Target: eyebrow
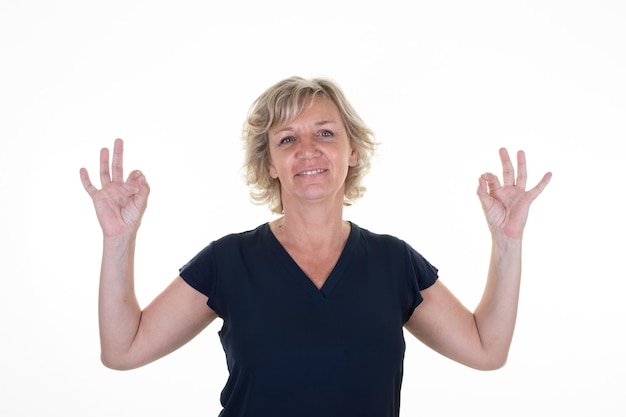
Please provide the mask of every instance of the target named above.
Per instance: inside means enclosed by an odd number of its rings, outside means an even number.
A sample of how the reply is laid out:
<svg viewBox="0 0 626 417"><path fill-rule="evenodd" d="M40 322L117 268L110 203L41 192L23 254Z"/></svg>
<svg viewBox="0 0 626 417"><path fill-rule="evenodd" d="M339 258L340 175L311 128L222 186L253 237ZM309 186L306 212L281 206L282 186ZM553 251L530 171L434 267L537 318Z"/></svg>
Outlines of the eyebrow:
<svg viewBox="0 0 626 417"><path fill-rule="evenodd" d="M269 133L272 135L277 135L285 132L289 132L294 130L294 128L290 125L275 131ZM315 122L314 125L315 127L322 126L328 124L333 124L337 125L338 124L336 121L332 120L320 120L322 121Z"/></svg>

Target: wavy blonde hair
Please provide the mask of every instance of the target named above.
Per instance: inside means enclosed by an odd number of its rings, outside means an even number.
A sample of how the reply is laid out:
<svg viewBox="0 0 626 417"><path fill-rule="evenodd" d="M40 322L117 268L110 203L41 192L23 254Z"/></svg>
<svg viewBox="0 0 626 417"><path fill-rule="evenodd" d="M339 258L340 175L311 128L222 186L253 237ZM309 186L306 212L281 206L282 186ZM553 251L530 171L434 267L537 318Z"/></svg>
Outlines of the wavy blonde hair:
<svg viewBox="0 0 626 417"><path fill-rule="evenodd" d="M245 151L244 174L246 183L250 188L250 198L256 204L267 204L272 212L277 214L284 213L281 197L280 180L269 175L270 159L268 132L273 129L285 125L298 117L317 96L328 98L337 106L342 116L351 147L357 154L357 164L349 168L345 182L344 205L349 206L364 194L366 188L360 183L370 168L371 160L377 145L373 133L366 125L346 98L339 86L327 79L320 78L306 79L294 76L283 80L270 87L253 102L244 125L242 137Z"/></svg>

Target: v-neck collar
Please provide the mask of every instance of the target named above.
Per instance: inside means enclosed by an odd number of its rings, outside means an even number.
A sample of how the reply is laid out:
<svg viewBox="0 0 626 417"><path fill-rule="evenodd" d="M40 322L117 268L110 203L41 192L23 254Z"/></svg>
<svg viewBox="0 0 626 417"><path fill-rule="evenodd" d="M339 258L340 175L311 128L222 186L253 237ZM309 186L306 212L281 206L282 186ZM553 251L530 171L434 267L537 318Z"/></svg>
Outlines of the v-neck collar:
<svg viewBox="0 0 626 417"><path fill-rule="evenodd" d="M300 267L279 241L271 230L269 223L264 224L265 231L268 236L268 240L271 250L276 258L277 264L282 266L288 276L292 276L299 281L304 290L308 292L311 296L319 300L326 299L340 279L354 252L358 238L358 226L349 221L350 227L350 232L345 245L337 261L326 280L320 289L319 289Z"/></svg>

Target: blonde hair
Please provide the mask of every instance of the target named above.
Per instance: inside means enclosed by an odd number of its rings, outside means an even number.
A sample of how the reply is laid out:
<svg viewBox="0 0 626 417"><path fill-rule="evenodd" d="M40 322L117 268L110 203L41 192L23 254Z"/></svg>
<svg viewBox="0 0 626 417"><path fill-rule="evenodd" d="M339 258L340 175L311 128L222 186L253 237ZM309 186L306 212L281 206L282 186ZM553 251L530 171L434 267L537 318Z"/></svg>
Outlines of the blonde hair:
<svg viewBox="0 0 626 417"><path fill-rule="evenodd" d="M330 99L338 107L344 122L351 147L357 154L357 162L355 166L349 167L345 183L344 205L350 205L364 194L365 188L361 183L364 176L369 171L371 158L377 146L373 133L366 125L349 102L340 88L330 80L321 78L307 79L295 76L283 80L270 87L253 102L244 125L242 138L244 143L245 155L244 167L246 184L250 187L250 197L255 204L267 204L272 212L279 214L283 212L279 179L271 177L269 173L270 159L268 136L269 131L292 121L300 115L313 98L320 96Z"/></svg>

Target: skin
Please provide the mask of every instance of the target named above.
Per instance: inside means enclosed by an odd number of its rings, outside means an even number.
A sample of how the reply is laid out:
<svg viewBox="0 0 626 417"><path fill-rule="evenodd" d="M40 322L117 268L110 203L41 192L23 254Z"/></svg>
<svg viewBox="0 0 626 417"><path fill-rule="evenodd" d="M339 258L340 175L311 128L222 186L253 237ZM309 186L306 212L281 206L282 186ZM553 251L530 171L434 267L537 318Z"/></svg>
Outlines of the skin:
<svg viewBox="0 0 626 417"><path fill-rule="evenodd" d="M339 258L349 234L350 226L342 219L345 180L349 167L356 165L358 154L351 148L341 114L335 104L325 98L317 98L309 108L288 125L269 132L270 152L271 163L269 172L272 177L280 179L284 216L270 224L271 230L289 254L317 287L321 288Z"/></svg>
<svg viewBox="0 0 626 417"><path fill-rule="evenodd" d="M121 370L139 367L170 353L189 341L213 321L218 315L206 305L207 298L178 277L143 310L139 305L134 292L134 252L137 232L147 205L150 188L143 173L135 170L123 179L123 142L119 139L114 142L112 159L107 149L102 150L100 156L100 190L93 185L86 169L80 169L80 177L85 189L92 199L103 233L103 249L99 295L99 319L102 361L108 367ZM507 150L503 148L499 152L503 170L503 183L494 174L486 173L479 178L477 192L492 238L491 258L483 297L473 312L462 305L440 280L422 292L423 301L405 325L407 330L428 346L451 359L477 369L488 370L504 366L510 347L517 313L521 273L523 233L531 204L549 183L552 174L547 173L535 187L526 190L526 162L524 152L517 152L517 175ZM289 124L269 133L271 163L269 173L280 181L285 216L270 223L271 230L287 251L318 288L322 287L340 255L351 228L343 219L343 200L344 182L348 167L356 163L358 156L351 147L339 112L332 102L318 97L310 108Z"/></svg>
<svg viewBox="0 0 626 417"><path fill-rule="evenodd" d="M490 370L502 367L506 362L514 330L518 306L521 275L523 231L527 220L530 205L548 184L552 173L546 173L539 183L529 191L525 191L527 176L525 154L521 151L517 153L518 172L517 177L507 150L503 148L499 150L503 170L503 183L493 174L487 173L480 176L477 192L492 236L492 249L486 285L481 300L473 313L466 309L440 281L422 293L424 300L404 326L414 335L431 348L456 361L477 369Z"/></svg>
<svg viewBox="0 0 626 417"><path fill-rule="evenodd" d="M218 315L206 306L207 298L178 277L143 310L139 307L134 290L134 255L137 231L146 208L150 189L145 177L140 171L132 171L127 179L123 180L123 142L119 138L114 142L112 164L109 170L109 149L102 149L100 155L100 176L102 187L98 189L92 185L88 173L84 168L79 171L84 188L92 198L103 233L103 250L99 294L99 323L102 361L108 368L123 370L136 368L153 361L175 350L190 340L215 319Z"/></svg>

